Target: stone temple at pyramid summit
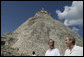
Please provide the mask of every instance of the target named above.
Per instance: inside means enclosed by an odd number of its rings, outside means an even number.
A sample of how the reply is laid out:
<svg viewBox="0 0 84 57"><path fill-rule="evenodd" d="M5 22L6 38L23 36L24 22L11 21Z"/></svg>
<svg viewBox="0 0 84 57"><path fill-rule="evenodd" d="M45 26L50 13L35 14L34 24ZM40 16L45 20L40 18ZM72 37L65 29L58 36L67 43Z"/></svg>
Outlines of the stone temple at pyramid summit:
<svg viewBox="0 0 84 57"><path fill-rule="evenodd" d="M12 32L5 33L2 37L1 35L1 55L4 56L32 56L32 52L35 51L36 55L39 56L44 56L46 51L46 49L47 51L49 47L48 44L49 39L53 39L55 42L55 47L58 48L62 56L63 54L64 56L64 53L67 47L66 47L65 43L65 39L66 35L73 36L76 40L76 45L83 46L83 38L81 38L78 34L74 32L69 28L66 26L61 22L55 19L51 16L52 15L47 12L49 11L46 11L46 10L42 8L43 9L37 12L36 13L34 16L29 18L15 30Z"/></svg>

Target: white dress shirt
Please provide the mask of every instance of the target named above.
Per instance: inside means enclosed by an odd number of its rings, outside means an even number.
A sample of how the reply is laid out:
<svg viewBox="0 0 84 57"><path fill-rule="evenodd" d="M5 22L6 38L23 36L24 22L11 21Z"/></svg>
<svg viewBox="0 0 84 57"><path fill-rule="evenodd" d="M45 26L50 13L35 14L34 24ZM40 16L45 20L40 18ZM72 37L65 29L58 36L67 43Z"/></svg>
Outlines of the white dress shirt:
<svg viewBox="0 0 84 57"><path fill-rule="evenodd" d="M68 49L65 51L65 55L63 56L83 56L83 47L78 46L74 45L73 49L72 50L71 52L70 49Z"/></svg>
<svg viewBox="0 0 84 57"><path fill-rule="evenodd" d="M49 49L46 51L45 56L60 56L60 53L58 49L56 48L55 48L51 50Z"/></svg>

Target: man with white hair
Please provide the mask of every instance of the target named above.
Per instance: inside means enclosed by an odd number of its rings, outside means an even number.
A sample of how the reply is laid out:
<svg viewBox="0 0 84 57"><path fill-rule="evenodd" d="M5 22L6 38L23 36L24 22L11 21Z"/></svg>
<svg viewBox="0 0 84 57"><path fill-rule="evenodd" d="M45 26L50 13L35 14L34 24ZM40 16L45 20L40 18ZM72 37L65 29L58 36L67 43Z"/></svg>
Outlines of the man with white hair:
<svg viewBox="0 0 84 57"><path fill-rule="evenodd" d="M70 48L65 51L65 55L63 56L83 56L83 47L82 47L75 45L75 38L71 35L70 35L66 37L65 42L67 46L68 47Z"/></svg>

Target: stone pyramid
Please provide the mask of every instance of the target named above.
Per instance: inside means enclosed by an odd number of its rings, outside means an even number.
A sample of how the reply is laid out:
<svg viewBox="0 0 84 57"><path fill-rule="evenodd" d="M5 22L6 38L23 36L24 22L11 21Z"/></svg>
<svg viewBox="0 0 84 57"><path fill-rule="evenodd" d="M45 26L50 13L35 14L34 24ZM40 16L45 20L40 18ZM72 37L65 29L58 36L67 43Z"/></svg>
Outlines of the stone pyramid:
<svg viewBox="0 0 84 57"><path fill-rule="evenodd" d="M53 18L47 11L42 8L42 10L37 12L34 17L28 18L28 20L27 20L20 26L14 31L11 33L4 35L7 39L7 37L9 38L18 39L14 42L12 40L11 44L12 42L14 43L10 45L11 48L17 49L19 50L15 53L18 53L18 55L31 56L32 56L32 52L35 51L36 55L40 56L44 56L46 51L49 47L48 45L48 41L49 39L53 39L55 42L55 47L59 49L62 56L63 54L64 56L65 49L67 48L65 44L65 36L70 34L74 36L76 39L76 44L80 46L83 46L83 40L78 34L74 32L69 28L59 21Z"/></svg>

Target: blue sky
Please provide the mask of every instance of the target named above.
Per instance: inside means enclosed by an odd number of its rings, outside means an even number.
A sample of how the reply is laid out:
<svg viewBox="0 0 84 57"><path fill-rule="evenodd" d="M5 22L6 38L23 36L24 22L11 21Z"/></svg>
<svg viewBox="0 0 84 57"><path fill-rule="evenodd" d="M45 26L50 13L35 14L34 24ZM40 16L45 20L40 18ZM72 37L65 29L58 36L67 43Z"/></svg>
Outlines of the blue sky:
<svg viewBox="0 0 84 57"><path fill-rule="evenodd" d="M76 32L82 37L83 37L83 22L82 24L83 20L83 16L81 19L80 17L84 14L79 12L82 12L83 11L81 7L81 9L77 9L79 8L77 7L81 5L79 2L81 1L77 2L71 1L1 1L1 35L2 35L7 32L11 32L15 30L17 28L25 21L29 18L34 16L36 12L40 10L42 8L43 8L52 14L53 18L54 18L62 22L67 26L69 27ZM78 17L77 16L78 12L79 13ZM77 4L78 2L80 4ZM80 19L82 21L79 21ZM79 5L77 6L75 5ZM75 18L76 16L77 18ZM66 17L67 16L69 17ZM78 23L79 22L79 25Z"/></svg>

